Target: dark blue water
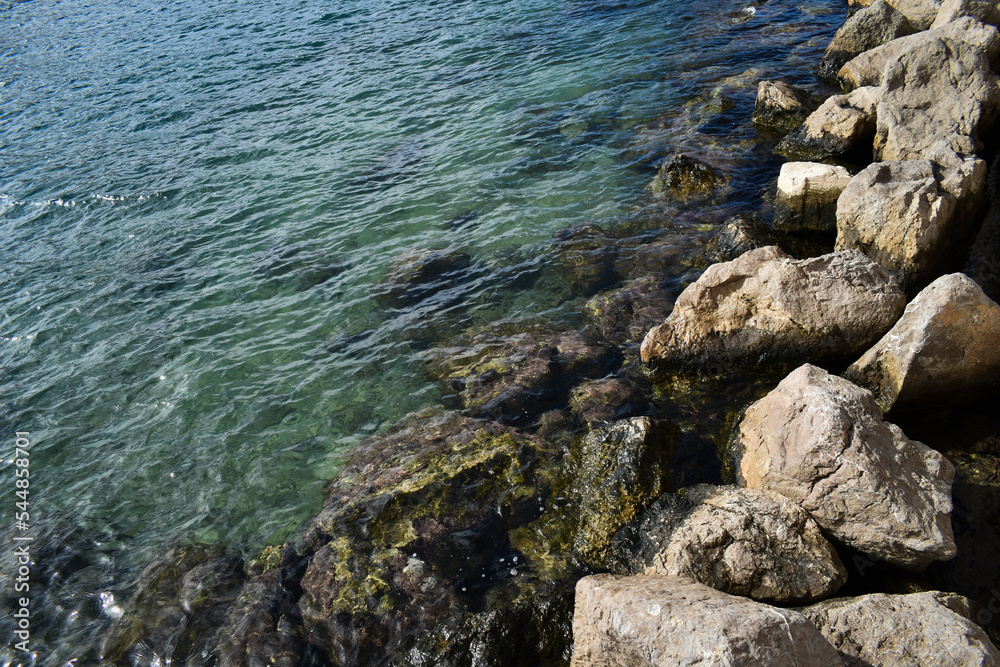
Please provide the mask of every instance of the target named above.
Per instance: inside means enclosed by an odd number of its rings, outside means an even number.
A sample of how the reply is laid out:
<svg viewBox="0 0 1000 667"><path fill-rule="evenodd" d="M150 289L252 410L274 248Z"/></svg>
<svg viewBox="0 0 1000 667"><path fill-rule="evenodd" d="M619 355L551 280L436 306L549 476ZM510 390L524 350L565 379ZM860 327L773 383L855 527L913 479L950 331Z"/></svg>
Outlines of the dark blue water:
<svg viewBox="0 0 1000 667"><path fill-rule="evenodd" d="M571 224L596 223L613 230L634 220L657 161L693 141L724 164L753 149L753 130L706 126L725 94L752 101L757 80L769 75L809 81L818 54L843 16L838 0L696 3L675 0L323 1L254 0L157 3L31 0L0 4L0 429L7 450L16 429L32 432L32 502L39 522L56 515L116 535L121 558L140 566L163 544L181 538L220 543L249 554L290 537L320 504L320 489L359 438L441 398L423 371L429 332L457 331L508 316L570 321L580 305L544 281L533 283L554 232ZM464 251L477 267L454 300L406 309L385 308L371 298L372 287L407 250L427 248ZM13 511L11 452L3 451L0 504L6 526ZM735 194L734 210L760 196L759 183Z"/></svg>

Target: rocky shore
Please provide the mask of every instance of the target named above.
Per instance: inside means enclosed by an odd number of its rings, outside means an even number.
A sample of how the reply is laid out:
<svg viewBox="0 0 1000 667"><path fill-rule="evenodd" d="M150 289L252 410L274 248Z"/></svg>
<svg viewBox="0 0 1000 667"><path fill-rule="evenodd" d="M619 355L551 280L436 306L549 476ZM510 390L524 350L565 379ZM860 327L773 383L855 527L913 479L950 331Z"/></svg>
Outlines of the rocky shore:
<svg viewBox="0 0 1000 667"><path fill-rule="evenodd" d="M852 0L851 13L822 58L811 91L749 72L722 87L717 107L724 116L730 87L757 93L752 123L785 161L761 209L728 216L727 194L738 186L726 165L713 164L708 142L662 159L646 193L645 213L615 233L593 225L563 230L552 241L550 262L530 279L549 281L581 304L577 328L513 320L431 333L425 368L447 393L443 405L414 414L360 444L325 490L323 507L296 542L269 547L248 562L204 544L175 547L147 567L94 646L94 662L110 665L324 666L527 665L552 666L755 665L1000 665L1000 422L995 411L1000 373L1000 188L993 131L1000 111L998 5L974 0ZM451 308L469 276L500 283L526 279L444 249L404 255L371 296L387 309L430 301ZM53 526L44 561L60 565L45 578L54 595L70 572L81 591L108 587L78 577L102 557L86 535ZM716 225L685 225L677 202L724 216ZM657 236L666 212L673 217L671 234Z"/></svg>

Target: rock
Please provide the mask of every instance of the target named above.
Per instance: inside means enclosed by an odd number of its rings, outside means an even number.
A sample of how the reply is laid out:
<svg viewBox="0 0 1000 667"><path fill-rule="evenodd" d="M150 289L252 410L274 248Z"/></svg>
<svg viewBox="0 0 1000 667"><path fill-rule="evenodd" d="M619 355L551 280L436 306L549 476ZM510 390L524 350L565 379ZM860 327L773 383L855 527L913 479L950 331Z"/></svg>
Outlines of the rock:
<svg viewBox="0 0 1000 667"><path fill-rule="evenodd" d="M405 252L393 265L382 281L373 288L372 294L376 301L387 306L397 308L411 306L431 296L451 289L471 278L475 270L469 255L451 250L423 250Z"/></svg>
<svg viewBox="0 0 1000 667"><path fill-rule="evenodd" d="M782 81L764 80L759 83L752 122L758 125L778 131L788 131L801 123L817 106L811 95L807 92Z"/></svg>
<svg viewBox="0 0 1000 667"><path fill-rule="evenodd" d="M617 378L604 378L581 384L571 392L570 408L586 424L590 427L608 424L612 422L634 416L645 408L646 401L638 387L628 381Z"/></svg>
<svg viewBox="0 0 1000 667"><path fill-rule="evenodd" d="M544 517L552 486L562 473L562 451L541 439L492 422L464 418L454 414L430 411L409 417L388 432L361 442L339 474L327 486L323 508L308 528L299 550L309 561L301 582L302 597L299 602L308 641L323 650L338 665L383 664L388 655L406 655L409 649L443 623L472 622L477 615L510 608L507 603L542 604L531 591L538 589L538 563L511 545L511 532ZM570 574L546 572L547 581L553 585ZM548 536L524 538L525 549ZM540 659L525 646L525 663Z"/></svg>
<svg viewBox="0 0 1000 667"><path fill-rule="evenodd" d="M841 66L859 54L893 40L916 32L906 17L883 0L877 1L853 14L837 32L824 54L820 64L820 76L834 78Z"/></svg>
<svg viewBox="0 0 1000 667"><path fill-rule="evenodd" d="M952 508L951 489L955 469L942 455L920 443L909 440L897 426L884 421L871 393L807 363L786 377L775 390L749 407L736 433L736 450L742 453L738 471L747 486L777 492L800 504L832 538L872 557L908 570L920 570L935 560L947 560L956 554L950 516Z"/></svg>
<svg viewBox="0 0 1000 667"><path fill-rule="evenodd" d="M653 667L659 665L685 665L741 667L817 667L842 665L836 651L806 618L796 611L773 607L723 593L682 577L660 576L621 577L609 575L583 577L577 584L573 625L574 647L571 667Z"/></svg>
<svg viewBox="0 0 1000 667"><path fill-rule="evenodd" d="M905 298L888 272L857 251L843 251L803 260L793 260L775 246L750 251L734 261L713 265L678 297L673 310L665 322L649 331L640 350L644 361L677 365L715 363L760 362L766 359L840 356L858 354L880 338L893 324L905 308Z"/></svg>
<svg viewBox="0 0 1000 667"><path fill-rule="evenodd" d="M507 422L523 422L545 411L562 386L575 377L591 377L603 374L609 358L609 350L578 332L559 332L546 328L514 323L493 325L492 329L472 335L460 335L442 347L428 351L428 372L430 376L444 383L454 392L461 407L479 415Z"/></svg>
<svg viewBox="0 0 1000 667"><path fill-rule="evenodd" d="M957 273L940 277L926 288L908 305L902 317L884 337L847 370L845 377L872 391L884 411L898 404L965 400L994 385L1000 377L1000 306L986 296L978 285L965 275Z"/></svg>
<svg viewBox="0 0 1000 667"><path fill-rule="evenodd" d="M579 225L562 229L555 233L552 247L549 254L550 260L547 267L557 272L561 281L570 288L570 294L574 296L587 296L617 280L615 260L617 254L616 239L596 225Z"/></svg>
<svg viewBox="0 0 1000 667"><path fill-rule="evenodd" d="M798 128L785 137L775 151L792 159L814 161L836 156L856 159L865 163L870 151L876 127L877 89L867 87L858 89L846 95L836 95L829 98Z"/></svg>
<svg viewBox="0 0 1000 667"><path fill-rule="evenodd" d="M891 5L908 19L915 31L925 31L930 28L937 16L942 4L941 0L888 0Z"/></svg>
<svg viewBox="0 0 1000 667"><path fill-rule="evenodd" d="M936 158L941 161L917 160L874 163L855 176L838 199L836 249L857 248L889 270L907 291L918 289L957 260L958 250L963 247L984 201L986 164L978 159L946 158L943 153Z"/></svg>
<svg viewBox="0 0 1000 667"><path fill-rule="evenodd" d="M995 3L984 0L943 0L931 29L937 28L967 16L990 25L998 25L1000 21L1000 12Z"/></svg>
<svg viewBox="0 0 1000 667"><path fill-rule="evenodd" d="M972 156L984 147L978 136L981 129L989 128L1000 106L1000 79L992 72L987 58L983 51L965 42L938 36L904 53L886 67L880 90L874 145L874 154L878 160L885 161L927 158L943 140L953 152L963 157Z"/></svg>
<svg viewBox="0 0 1000 667"><path fill-rule="evenodd" d="M603 567L613 535L627 523L647 509L654 500L666 490L670 459L676 448L676 433L665 424L643 417L634 417L591 432L584 438L577 456L576 480L569 491L570 495L580 498L573 504L578 507L579 522L573 542L573 550L587 565L598 568Z"/></svg>
<svg viewBox="0 0 1000 667"><path fill-rule="evenodd" d="M833 547L822 535L818 526L801 507L780 495L765 491L728 486L701 485L663 496L640 517L619 532L615 539L616 556L626 574L651 574L684 576L724 592L766 602L789 603L820 600L831 596L847 579L847 573Z"/></svg>
<svg viewBox="0 0 1000 667"><path fill-rule="evenodd" d="M843 167L818 163L800 162L790 162L782 165L777 184L774 225L776 229L787 231L831 231L836 229L837 200L852 178L849 172Z"/></svg>
<svg viewBox="0 0 1000 667"><path fill-rule="evenodd" d="M863 52L845 64L838 73L838 77L842 83L850 87L869 86L880 86L887 66L912 49L922 49L937 38L946 38L967 43L973 47L984 51L992 64L996 64L1000 58L1000 34L994 27L985 25L970 17L964 17L927 31L893 40L871 50Z"/></svg>
<svg viewBox="0 0 1000 667"><path fill-rule="evenodd" d="M700 160L683 154L676 154L668 161L664 162L649 187L654 196L662 198L667 197L684 201L711 195L725 184L726 180L715 168Z"/></svg>
<svg viewBox="0 0 1000 667"><path fill-rule="evenodd" d="M1000 300L1000 159L995 157L987 173L987 189L990 203L982 224L971 246L964 272L976 281L988 296L995 301Z"/></svg>
<svg viewBox="0 0 1000 667"><path fill-rule="evenodd" d="M718 233L709 243L706 254L715 261L731 261L751 250L775 244L767 226L760 220L759 216L754 213L734 216L726 220Z"/></svg>
<svg viewBox="0 0 1000 667"><path fill-rule="evenodd" d="M134 665L137 656L151 664L185 664L189 660L200 660L214 644L215 634L224 621L228 609L238 596L245 577L241 560L227 554L221 547L191 546L174 548L152 562L138 577L139 586L123 606L123 614L103 639L101 660L114 665Z"/></svg>
<svg viewBox="0 0 1000 667"><path fill-rule="evenodd" d="M1000 655L983 629L950 608L957 605L968 605L968 600L952 594L931 591L904 595L875 594L826 601L799 610L814 623L819 630L840 653L847 667L922 667L928 665L955 667L974 665L1000 667Z"/></svg>
<svg viewBox="0 0 1000 667"><path fill-rule="evenodd" d="M629 281L617 289L592 297L586 304L583 311L584 318L596 328L601 338L610 342L640 341L649 329L666 318L672 308L674 300L679 290L670 286L661 276L651 275Z"/></svg>

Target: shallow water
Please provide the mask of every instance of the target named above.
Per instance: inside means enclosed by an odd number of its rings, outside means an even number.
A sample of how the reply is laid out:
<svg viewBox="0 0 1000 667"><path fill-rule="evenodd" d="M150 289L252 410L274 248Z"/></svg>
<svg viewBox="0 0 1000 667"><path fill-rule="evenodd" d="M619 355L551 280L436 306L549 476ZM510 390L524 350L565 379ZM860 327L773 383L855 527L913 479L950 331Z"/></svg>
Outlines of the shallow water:
<svg viewBox="0 0 1000 667"><path fill-rule="evenodd" d="M756 208L776 164L747 123L757 80L766 75L811 83L817 56L844 15L839 1L691 4L669 0L503 0L496 2L255 2L102 3L29 0L0 5L0 425L9 444L15 429L32 432L32 500L38 522L57 515L113 536L115 558L128 570L142 565L165 543L185 539L224 544L249 555L290 537L319 506L321 486L360 438L441 399L441 389L424 376L424 352L434 337L505 317L536 317L562 324L573 322L578 303L543 274L551 237L558 229L590 222L612 230L651 226L644 188L661 158L689 148L731 171L733 189L722 208ZM415 248L448 248L469 254L476 270L450 294L402 309L384 308L370 298L372 287L404 251ZM704 213L658 209L659 228L667 229L683 215ZM3 525L11 521L13 498L3 503ZM7 464L0 479L12 489L13 466Z"/></svg>

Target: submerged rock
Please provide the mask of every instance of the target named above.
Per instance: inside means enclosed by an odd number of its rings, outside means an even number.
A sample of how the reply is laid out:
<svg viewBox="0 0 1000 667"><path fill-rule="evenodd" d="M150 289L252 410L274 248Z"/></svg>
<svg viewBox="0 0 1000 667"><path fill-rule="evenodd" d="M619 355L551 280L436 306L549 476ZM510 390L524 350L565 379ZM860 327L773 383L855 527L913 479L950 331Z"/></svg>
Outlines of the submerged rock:
<svg viewBox="0 0 1000 667"><path fill-rule="evenodd" d="M612 422L640 414L647 403L639 387L627 380L616 378L605 378L581 384L572 391L570 399L570 408L584 423L591 427L608 424Z"/></svg>
<svg viewBox="0 0 1000 667"><path fill-rule="evenodd" d="M878 100L878 91L874 88L860 88L848 94L831 96L794 131L785 137L775 151L791 159L814 161L834 157L853 158L866 163L876 129L876 111Z"/></svg>
<svg viewBox="0 0 1000 667"><path fill-rule="evenodd" d="M820 64L820 75L830 78L834 78L843 64L860 54L897 38L912 34L915 30L905 15L895 9L884 0L877 1L853 14L837 32L824 54Z"/></svg>
<svg viewBox="0 0 1000 667"><path fill-rule="evenodd" d="M602 338L611 342L639 341L653 325L664 320L669 314L679 289L671 287L661 276L651 275L627 282L619 288L593 297L585 305L583 315L597 330Z"/></svg>
<svg viewBox="0 0 1000 667"><path fill-rule="evenodd" d="M627 574L652 574L685 576L724 592L766 602L789 603L820 600L831 596L847 580L847 573L833 547L822 535L818 526L801 507L779 494L754 489L700 485L660 497L643 515L621 530L615 537L617 571Z"/></svg>
<svg viewBox="0 0 1000 667"><path fill-rule="evenodd" d="M968 609L968 600L953 594L937 592L922 592L906 595L875 594L826 601L799 610L816 625L819 630L840 653L847 667L923 667L929 665L944 667L962 667L970 665L1000 667L1000 654L983 629L953 609Z"/></svg>
<svg viewBox="0 0 1000 667"><path fill-rule="evenodd" d="M140 574L138 587L122 608L124 613L102 640L102 660L113 665L152 665L172 663L200 665L215 643L216 633L223 623L228 609L238 596L245 577L241 561L225 552L222 548L197 545L173 548L152 563Z"/></svg>
<svg viewBox="0 0 1000 667"><path fill-rule="evenodd" d="M945 142L951 150L963 157L973 156L984 147L979 132L988 129L1000 108L1000 80L991 70L987 56L983 51L965 42L945 37L935 37L905 52L887 67L880 88L874 149L876 159L883 161L920 159L929 157L939 142Z"/></svg>
<svg viewBox="0 0 1000 667"><path fill-rule="evenodd" d="M715 168L700 160L683 154L676 154L662 165L649 187L654 196L685 200L709 196L722 187L727 180Z"/></svg>
<svg viewBox="0 0 1000 667"><path fill-rule="evenodd" d="M621 577L610 575L597 575L581 579L577 585L573 625L574 645L572 667L652 667L656 665L685 665L741 667L822 667L843 665L836 651L806 618L796 611L774 607L726 594L682 577L662 576Z"/></svg>
<svg viewBox="0 0 1000 667"><path fill-rule="evenodd" d="M986 164L978 159L945 158L942 153L937 162L929 160L910 160L872 164L854 177L839 198L837 210L837 250L857 248L889 270L907 291L911 291L926 284L957 259L957 252L969 234L969 228L984 204Z"/></svg>
<svg viewBox="0 0 1000 667"><path fill-rule="evenodd" d="M794 260L774 246L750 251L736 260L713 265L678 297L673 310L664 323L650 330L641 347L643 361L677 365L715 363L760 362L766 359L814 358L858 354L879 339L901 315L906 300L889 273L857 251L843 251L804 260Z"/></svg>
<svg viewBox="0 0 1000 667"><path fill-rule="evenodd" d="M1000 306L986 296L978 285L965 275L956 273L941 277L926 288L908 305L902 317L884 337L847 370L845 376L858 384L871 390L884 411L896 404L965 400L994 385L1000 377Z"/></svg>
<svg viewBox="0 0 1000 667"><path fill-rule="evenodd" d="M921 570L935 560L947 560L956 554L950 515L952 510L951 493L954 468L940 453L907 438L900 428L885 421L870 392L807 363L786 377L775 390L749 407L736 433L735 450L740 454L739 473L746 486L774 491L800 504L831 537L868 555L906 569Z"/></svg>
<svg viewBox="0 0 1000 667"><path fill-rule="evenodd" d="M377 302L390 307L400 308L410 306L423 300L430 296L455 287L470 277L470 272L474 269L470 255L450 250L423 250L405 252L393 265L381 282L374 287L372 293Z"/></svg>
<svg viewBox="0 0 1000 667"><path fill-rule="evenodd" d="M787 231L831 231L836 229L837 200L852 178L849 172L843 167L818 163L790 162L782 165L777 184L774 225L776 229Z"/></svg>
<svg viewBox="0 0 1000 667"><path fill-rule="evenodd" d="M732 261L748 251L775 244L768 228L761 220L758 215L752 213L732 217L726 220L720 230L708 245L706 254L718 262Z"/></svg>
<svg viewBox="0 0 1000 667"><path fill-rule="evenodd" d="M615 282L618 277L616 273L616 258L618 251L615 238L596 225L580 225L562 229L556 232L549 257L548 268L558 272L562 281L569 287L571 295L576 296L593 294L596 290Z"/></svg>
<svg viewBox="0 0 1000 667"><path fill-rule="evenodd" d="M782 81L763 80L759 83L752 122L758 125L777 131L789 131L801 123L817 106L811 94Z"/></svg>

